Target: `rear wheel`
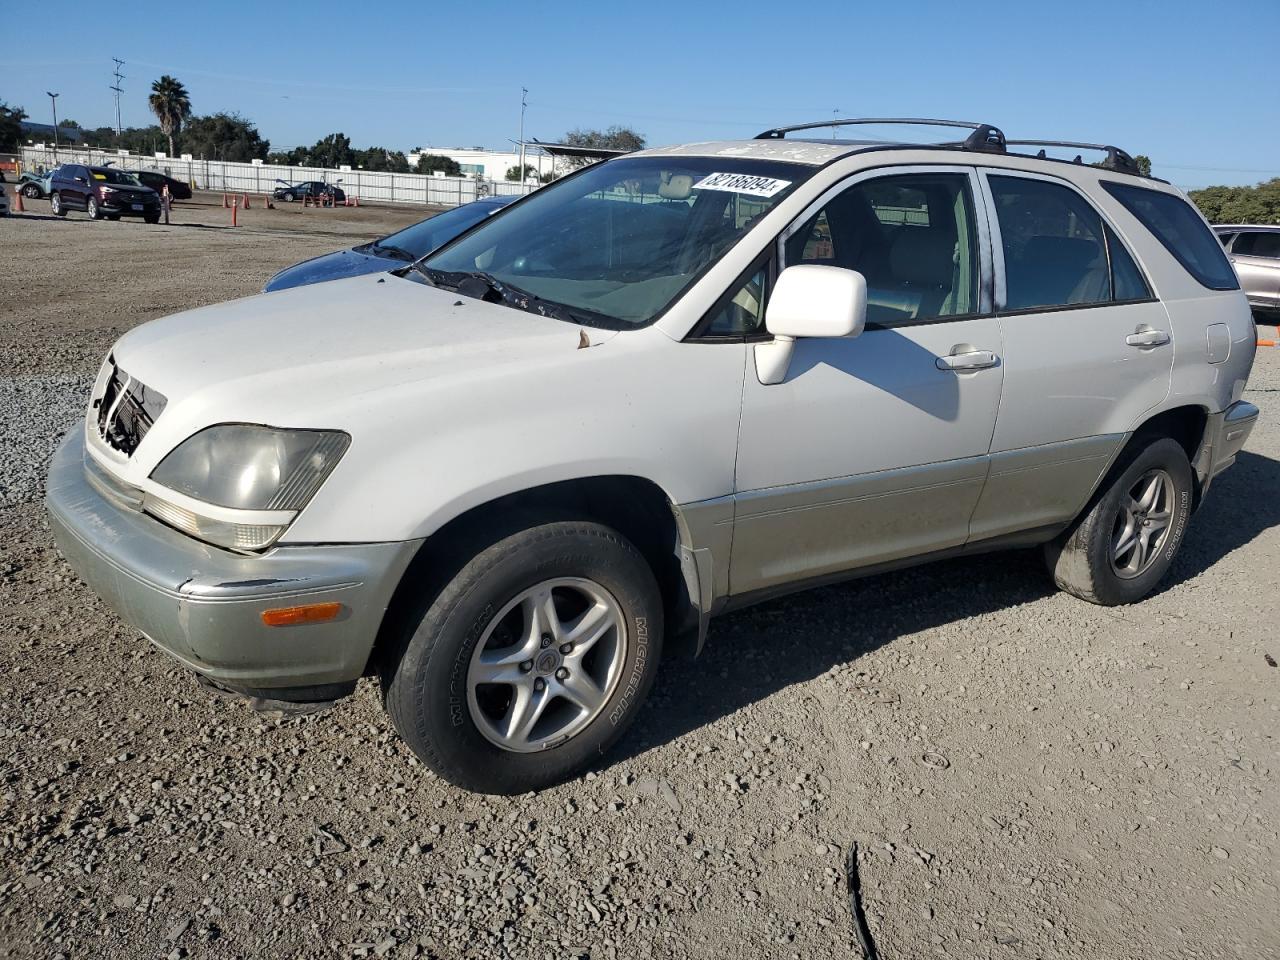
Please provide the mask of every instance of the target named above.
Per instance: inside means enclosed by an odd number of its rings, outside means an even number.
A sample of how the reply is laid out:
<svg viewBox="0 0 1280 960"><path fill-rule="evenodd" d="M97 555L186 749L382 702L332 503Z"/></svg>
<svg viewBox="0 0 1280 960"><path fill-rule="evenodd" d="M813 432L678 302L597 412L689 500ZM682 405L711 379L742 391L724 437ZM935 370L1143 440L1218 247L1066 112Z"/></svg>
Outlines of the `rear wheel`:
<svg viewBox="0 0 1280 960"><path fill-rule="evenodd" d="M53 192L50 196L51 212L54 216L65 217L67 212L62 202L62 199L59 193Z"/></svg>
<svg viewBox="0 0 1280 960"><path fill-rule="evenodd" d="M1169 438L1159 438L1131 448L1110 475L1110 481L1071 528L1045 548L1045 558L1059 588L1088 601L1104 605L1135 603L1150 593L1167 572L1182 541L1190 515L1193 492L1193 476L1187 456L1181 445Z"/></svg>
<svg viewBox="0 0 1280 960"><path fill-rule="evenodd" d="M654 679L662 645L662 602L653 574L637 550L615 530L589 521L539 524L501 539L466 563L445 587L407 620L401 654L381 667L386 706L395 727L418 756L439 775L462 788L488 793L513 794L549 786L575 773L602 755L632 722Z"/></svg>

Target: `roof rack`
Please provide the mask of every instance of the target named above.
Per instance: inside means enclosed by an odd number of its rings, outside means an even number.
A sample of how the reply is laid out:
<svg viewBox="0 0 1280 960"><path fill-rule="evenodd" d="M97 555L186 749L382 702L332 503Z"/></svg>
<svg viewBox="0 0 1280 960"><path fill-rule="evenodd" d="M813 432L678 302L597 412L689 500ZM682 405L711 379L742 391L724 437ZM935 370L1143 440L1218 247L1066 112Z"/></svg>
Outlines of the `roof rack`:
<svg viewBox="0 0 1280 960"><path fill-rule="evenodd" d="M1099 164L1102 168L1118 172L1141 175L1138 165L1132 156L1125 151L1113 145L1066 141L1030 140L1011 140L1006 143L1011 146L1062 147L1077 149L1103 151L1107 157ZM1041 159L1047 159L1045 150L1041 149L1036 156ZM1077 155L1072 162L1083 163L1081 156Z"/></svg>
<svg viewBox="0 0 1280 960"><path fill-rule="evenodd" d="M950 127L973 130L963 141L933 145L938 146L956 146L966 150L995 153L1005 153L1005 135L997 128L988 124L951 120L919 118L848 118L813 122L773 128L758 134L755 139L783 139L788 133L840 126L894 124Z"/></svg>

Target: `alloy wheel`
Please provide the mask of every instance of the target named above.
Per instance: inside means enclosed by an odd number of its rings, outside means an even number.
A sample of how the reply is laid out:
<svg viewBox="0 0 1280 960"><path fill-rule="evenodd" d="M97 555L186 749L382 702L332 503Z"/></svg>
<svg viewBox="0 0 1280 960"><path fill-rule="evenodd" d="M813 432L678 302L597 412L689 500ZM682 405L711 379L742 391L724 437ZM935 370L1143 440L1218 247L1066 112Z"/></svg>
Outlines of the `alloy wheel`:
<svg viewBox="0 0 1280 960"><path fill-rule="evenodd" d="M593 581L581 578L558 578L537 583L510 600L487 625L473 653L467 675L467 696L471 717L482 734L501 749L523 753L539 751L564 742L589 726L600 714L617 686L626 659L627 633L621 606L609 592Z"/></svg>
<svg viewBox="0 0 1280 960"><path fill-rule="evenodd" d="M1121 578L1130 579L1145 573L1158 558L1168 537L1172 522L1175 486L1168 472L1158 467L1144 473L1130 488L1122 498L1113 528L1110 557L1113 570Z"/></svg>

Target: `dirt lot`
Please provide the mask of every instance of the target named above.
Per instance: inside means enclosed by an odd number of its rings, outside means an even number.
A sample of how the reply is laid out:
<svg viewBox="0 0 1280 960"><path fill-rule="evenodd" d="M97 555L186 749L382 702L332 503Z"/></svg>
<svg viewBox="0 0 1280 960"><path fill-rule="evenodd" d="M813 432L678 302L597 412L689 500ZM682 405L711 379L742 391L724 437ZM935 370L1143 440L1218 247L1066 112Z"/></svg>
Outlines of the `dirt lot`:
<svg viewBox="0 0 1280 960"><path fill-rule="evenodd" d="M1261 349L1248 397L1265 411L1247 451L1213 489L1163 590L1138 607L1103 610L1054 592L1035 554L1010 554L936 565L799 595L716 621L703 659L665 665L654 698L619 751L588 777L538 795L502 800L465 795L433 778L392 734L372 683L326 714L286 720L212 697L105 609L56 556L38 503L40 474L54 438L79 416L88 380L113 339L132 325L184 307L252 293L281 265L385 232L420 215L420 210L249 211L234 232L220 207L182 208L170 228L30 217L0 221L0 793L0 957L692 957L856 957L842 874L844 849L857 841L867 917L883 958L1255 958L1280 956L1280 797L1278 793L1280 494L1280 349Z"/></svg>

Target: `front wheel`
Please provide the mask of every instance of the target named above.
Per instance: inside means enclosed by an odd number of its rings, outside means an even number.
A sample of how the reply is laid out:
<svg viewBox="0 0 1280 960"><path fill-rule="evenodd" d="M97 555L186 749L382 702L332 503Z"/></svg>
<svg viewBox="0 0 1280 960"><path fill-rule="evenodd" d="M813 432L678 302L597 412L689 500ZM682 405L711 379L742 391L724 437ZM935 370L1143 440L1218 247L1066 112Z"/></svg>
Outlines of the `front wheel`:
<svg viewBox="0 0 1280 960"><path fill-rule="evenodd" d="M29 199L39 199L41 194L40 189L36 184L28 183L22 187L22 194Z"/></svg>
<svg viewBox="0 0 1280 960"><path fill-rule="evenodd" d="M514 794L547 787L566 778L600 757L628 728L653 682L661 652L662 602L654 576L642 556L620 533L599 524L584 521L540 524L501 539L467 562L449 583L408 619L400 655L381 667L386 707L399 734L432 770L457 786L485 793Z"/></svg>
<svg viewBox="0 0 1280 960"><path fill-rule="evenodd" d="M282 195L281 199L287 202L294 202L295 198L293 192L286 192Z"/></svg>
<svg viewBox="0 0 1280 960"><path fill-rule="evenodd" d="M103 218L97 199L91 195L87 201L86 212L91 220L99 220Z"/></svg>
<svg viewBox="0 0 1280 960"><path fill-rule="evenodd" d="M51 212L54 216L65 217L67 213L66 209L63 205L62 200L59 193L55 192L50 195Z"/></svg>
<svg viewBox="0 0 1280 960"><path fill-rule="evenodd" d="M1182 541L1191 512L1194 478L1183 446L1168 437L1130 448L1110 475L1110 481L1069 529L1045 547L1045 558L1059 588L1101 606L1135 603L1151 592L1167 572Z"/></svg>

